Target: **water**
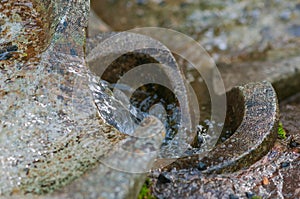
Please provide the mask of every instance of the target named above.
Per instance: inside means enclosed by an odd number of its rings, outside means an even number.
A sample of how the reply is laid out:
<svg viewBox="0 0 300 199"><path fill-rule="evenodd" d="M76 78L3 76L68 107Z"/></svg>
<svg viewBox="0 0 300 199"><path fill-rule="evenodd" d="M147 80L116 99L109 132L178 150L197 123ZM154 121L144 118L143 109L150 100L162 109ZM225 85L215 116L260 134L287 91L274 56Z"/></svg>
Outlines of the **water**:
<svg viewBox="0 0 300 199"><path fill-rule="evenodd" d="M135 129L142 120L148 116L151 115L155 116L161 120L165 126L166 130L166 134L164 142L167 145L174 137L177 133L180 125L180 109L174 95L171 91L164 87L152 84L144 86L135 91L130 99L128 99L125 93L128 92L132 92L131 88L127 85L111 84L104 80L99 80L93 79L90 87L92 91L100 114L107 122L115 127L122 132L131 136Z"/></svg>
<svg viewBox="0 0 300 199"><path fill-rule="evenodd" d="M110 89L110 84L104 80L97 80L93 79L91 85L90 83L90 88L93 93L96 105L97 105L99 113L108 123L112 125L125 134L132 135L138 124L137 123L135 117L138 114L135 108L131 106L127 107L119 100L121 95L123 100L127 100L121 90L118 90L119 96L118 100L115 98L112 91ZM139 117L145 117L143 116L137 116Z"/></svg>

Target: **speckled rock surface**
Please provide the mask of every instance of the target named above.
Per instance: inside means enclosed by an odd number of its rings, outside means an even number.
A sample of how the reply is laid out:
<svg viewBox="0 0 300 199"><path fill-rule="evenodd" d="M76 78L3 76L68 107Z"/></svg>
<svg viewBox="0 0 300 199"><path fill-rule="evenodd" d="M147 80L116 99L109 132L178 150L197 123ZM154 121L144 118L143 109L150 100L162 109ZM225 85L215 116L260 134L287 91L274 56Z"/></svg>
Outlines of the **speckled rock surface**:
<svg viewBox="0 0 300 199"><path fill-rule="evenodd" d="M0 128L1 132L0 137L0 198L123 198L136 196L144 178L144 174L130 174L113 169L100 164L100 158L107 158L112 161L125 159L120 165L135 163L133 169L148 169L155 156L137 157L129 153L126 157L112 152L131 141L133 146L139 146L146 150L147 146L142 146L132 138L127 138L113 127L107 124L99 117L97 108L91 91L89 87L89 71L84 60L84 48L89 7L89 1L67 1L63 0L51 1L23 1L18 2L4 1L0 8L11 17L9 8L20 14L21 10L28 9L31 13L24 13L24 18L17 18L7 19L14 23L30 20L34 23L31 18L36 17L37 24L42 24L45 19L47 23L42 31L38 29L35 37L30 37L30 31L34 24L25 24L24 28L17 31L16 37L12 37L9 32L0 32L6 35L5 41L1 40L1 50L0 97L1 101ZM138 134L162 132L162 124L153 119L148 119L143 128L134 133ZM154 149L161 140L151 140L142 143ZM42 45L41 48L34 49L36 53L31 54L26 51L32 45ZM5 44L7 40L17 47L12 49ZM10 29L5 21L0 28ZM50 33L48 40L42 40L43 36ZM71 182L83 175L85 174L79 181ZM12 52L13 56L6 56L2 55ZM32 39L41 39L41 44ZM20 60L14 56L21 54ZM2 45L5 48L2 53Z"/></svg>
<svg viewBox="0 0 300 199"><path fill-rule="evenodd" d="M299 120L299 95L281 102L280 107L280 119L287 134L287 139L277 139L274 145L268 153L251 166L232 173L218 174L207 174L205 170L207 166L202 164L190 169L181 169L183 170L174 169L169 172L154 171L150 176L153 181L152 190L154 194L157 198L250 198L253 196L259 196L263 198L299 198L299 188L300 184L299 167L300 162ZM158 176L162 173L171 183L163 183L158 180ZM278 94L286 92L283 90L278 90ZM299 85L294 88L300 88ZM286 89L285 86L280 89ZM298 90L292 90L294 93ZM188 160L186 164L190 163Z"/></svg>
<svg viewBox="0 0 300 199"><path fill-rule="evenodd" d="M234 198L250 198L253 196L259 196L263 198L299 198L299 185L300 181L298 168L300 164L300 154L296 153L279 143L277 143L275 147L263 158L249 168L231 174L213 175L206 175L197 169L181 170L168 172L163 174L172 182L168 183L162 183L157 180L158 174L154 173L152 176L154 180L154 184L152 188L154 195L158 198L199 198L203 199Z"/></svg>
<svg viewBox="0 0 300 199"><path fill-rule="evenodd" d="M43 45L48 47L43 53L40 48L38 54L29 54L33 60L16 60L12 57L4 63L4 68L1 69L1 110L1 164L1 183L1 194L5 195L14 194L35 193L40 194L54 190L69 182L80 175L89 167L84 164L93 165L96 156L110 149L109 145L110 141L104 134L100 135L98 129L103 123L97 119L97 114L92 96L89 92L87 82L81 84L83 92L80 96L73 88L77 81L82 81L77 74L85 74L84 52L83 47L85 38L86 16L88 8L88 2L58 1L49 2L45 1L40 4L49 9L51 16L48 20L50 31L53 35ZM107 147L90 150L83 140L88 140L99 135L99 141L103 142ZM16 8L24 6L36 6L36 2L28 2L27 4L21 5L16 2L11 2ZM12 38L12 42L27 43L21 38ZM81 150L84 155L78 156L77 150ZM117 139L119 135L115 131L115 136L112 140ZM39 13L42 19L47 16L42 16L42 8ZM74 31L72 27L83 27ZM26 28L18 34L24 34ZM81 9L73 10L73 6ZM28 41L28 47L32 41ZM66 161L65 165L60 163ZM81 129L88 126L85 130ZM81 161L77 160L82 157ZM24 15L29 17L32 15ZM75 18L71 16L79 16ZM59 177L56 173L60 173Z"/></svg>
<svg viewBox="0 0 300 199"><path fill-rule="evenodd" d="M280 103L281 114L280 119L287 134L287 139L277 139L274 145L266 155L248 168L243 168L236 172L224 174L209 174L205 172L206 165L201 164L189 169L174 169L168 172L157 171L153 171L150 176L153 182L151 189L157 198L246 198L250 198L253 196L259 196L263 198L300 198L299 191L300 182L299 169L300 159L299 122L299 95L295 96ZM159 181L159 175L164 175L169 181L168 183ZM191 163L187 161L187 164Z"/></svg>
<svg viewBox="0 0 300 199"><path fill-rule="evenodd" d="M153 181L151 189L157 198L201 198L205 199L216 198L250 198L254 196L258 196L264 198L300 198L300 178L299 174L300 156L299 123L299 94L280 103L281 112L280 119L286 132L287 139L277 139L274 145L266 155L248 168L243 168L236 172L224 174L207 174L201 165L190 169L182 169L180 170L174 169L168 172L153 171L150 176ZM163 175L170 181L168 182L159 180L159 175Z"/></svg>
<svg viewBox="0 0 300 199"><path fill-rule="evenodd" d="M167 167L169 169L197 168L201 163L204 168L202 170L209 173L214 172L218 173L223 172L235 171L249 166L258 160L268 152L273 145L277 136L277 131L279 112L276 94L270 83L266 82L260 83L251 83L234 89L227 94L229 101L228 111L229 115L226 122L229 122L231 128L237 127L237 129L232 129L233 135L225 141L216 146L207 154L202 157L195 155L179 159Z"/></svg>

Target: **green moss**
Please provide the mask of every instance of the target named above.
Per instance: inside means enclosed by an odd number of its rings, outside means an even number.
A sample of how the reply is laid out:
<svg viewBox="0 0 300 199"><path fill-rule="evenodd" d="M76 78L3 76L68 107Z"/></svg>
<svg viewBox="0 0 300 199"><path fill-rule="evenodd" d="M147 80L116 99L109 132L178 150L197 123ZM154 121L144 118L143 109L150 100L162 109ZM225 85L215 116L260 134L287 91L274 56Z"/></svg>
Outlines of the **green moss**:
<svg viewBox="0 0 300 199"><path fill-rule="evenodd" d="M262 199L262 197L260 196L255 196L251 197L251 199Z"/></svg>
<svg viewBox="0 0 300 199"><path fill-rule="evenodd" d="M156 199L155 197L151 195L150 187L151 183L149 179L146 179L146 180L138 196L138 199Z"/></svg>
<svg viewBox="0 0 300 199"><path fill-rule="evenodd" d="M286 139L286 132L283 127L282 123L280 121L278 129L278 138L281 139Z"/></svg>

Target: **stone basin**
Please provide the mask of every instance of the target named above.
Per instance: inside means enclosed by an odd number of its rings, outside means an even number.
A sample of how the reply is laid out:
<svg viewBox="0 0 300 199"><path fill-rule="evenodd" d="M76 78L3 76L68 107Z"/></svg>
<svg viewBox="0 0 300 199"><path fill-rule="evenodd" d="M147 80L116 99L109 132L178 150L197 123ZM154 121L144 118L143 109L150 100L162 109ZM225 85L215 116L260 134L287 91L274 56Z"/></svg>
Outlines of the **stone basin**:
<svg viewBox="0 0 300 199"><path fill-rule="evenodd" d="M267 154L249 167L241 168L235 172L219 174L210 174L206 172L206 168L202 168L204 163L208 162L207 166L209 166L209 159L205 160L200 164L193 167L185 166L186 169L174 169L174 167L181 168L182 163L184 166L185 161L179 161L176 166L176 163L171 171L159 173L154 171L151 175L153 182L151 189L156 197L160 198L164 197L171 198L176 198L180 197L191 198L201 195L202 198L250 198L255 196L265 198L299 198L299 184L300 180L299 175L300 154L299 123L299 90L292 90L297 94L287 99L279 95L286 93L285 90L281 90L277 86L277 91L280 99L285 99L280 101L280 119L286 132L286 138L276 140L274 146L270 148ZM299 77L291 76L288 82L295 82ZM192 162L199 161L199 156L195 159L191 158ZM223 166L224 169L231 164ZM217 158L221 155L217 153ZM192 163L187 161L187 165ZM169 179L164 181L160 179ZM218 158L214 161L218 162ZM276 81L273 82L276 86ZM245 166L248 163L244 162ZM219 168L222 169L222 164Z"/></svg>

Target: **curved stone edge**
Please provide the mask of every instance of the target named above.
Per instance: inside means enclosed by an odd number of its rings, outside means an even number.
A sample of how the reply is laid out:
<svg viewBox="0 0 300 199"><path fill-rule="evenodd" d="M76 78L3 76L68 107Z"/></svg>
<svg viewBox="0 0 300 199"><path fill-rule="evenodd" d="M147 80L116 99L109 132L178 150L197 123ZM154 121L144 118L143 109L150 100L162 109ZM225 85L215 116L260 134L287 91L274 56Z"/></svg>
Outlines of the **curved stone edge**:
<svg viewBox="0 0 300 199"><path fill-rule="evenodd" d="M99 165L91 171L87 172L83 176L61 190L48 196L51 198L73 198L77 199L92 198L105 198L109 199L122 198L136 198L142 185L143 185L147 172L139 172L142 167L144 171L149 171L156 156L163 139L164 131L164 126L159 120L151 116L144 119L139 127L137 128L133 137L128 137L120 143L108 154L104 157L99 157ZM130 166L130 172L118 170L118 168L124 168ZM156 134L145 139L137 138L135 136L148 136L154 134ZM154 154L149 152L154 150Z"/></svg>
<svg viewBox="0 0 300 199"><path fill-rule="evenodd" d="M185 78L172 53L164 44L159 41L152 38L145 34L141 34L130 29L128 32L113 32L100 34L87 39L87 60L89 67L93 73L99 76L105 73L100 72L104 66L110 66L112 60L115 60L117 54L111 53L106 53L108 52L127 53L132 53L133 59L140 59L139 61L143 62L138 54L144 54L155 60L159 64L161 64L160 69L169 80L168 85L169 83L175 93L176 97L180 97L183 103L180 105L183 118L182 122L185 126L187 130L183 131L184 137L188 143L192 143L196 134L195 124L196 116L192 101L192 98L188 91L188 87L185 81ZM132 65L117 72L126 73L138 66ZM126 37L125 42L120 40L118 43L112 42L119 36L122 38ZM122 46L126 46L127 49L133 49L137 48L138 49L133 51L131 50L123 51ZM146 40L137 42L136 37L140 37ZM107 52L101 52L101 49L105 49ZM102 63L101 67L96 63ZM110 68L105 68L105 70L109 71ZM127 42L133 40L133 43ZM146 62L141 64L150 64Z"/></svg>
<svg viewBox="0 0 300 199"><path fill-rule="evenodd" d="M232 172L249 166L265 155L273 145L277 137L279 110L277 98L275 91L270 82L264 81L265 82L251 83L242 86L236 87L227 93L230 99L235 98L229 96L238 96L243 99L238 101L243 103L236 106L243 110L243 111L236 109L233 114L237 114L235 118L240 117L242 121L233 135L228 139L214 148L203 157L196 155L180 158L173 163L164 168L167 170L175 169L197 168L201 169L205 173L213 173ZM199 168L200 161L202 164L202 168ZM236 101L229 101L230 105Z"/></svg>

